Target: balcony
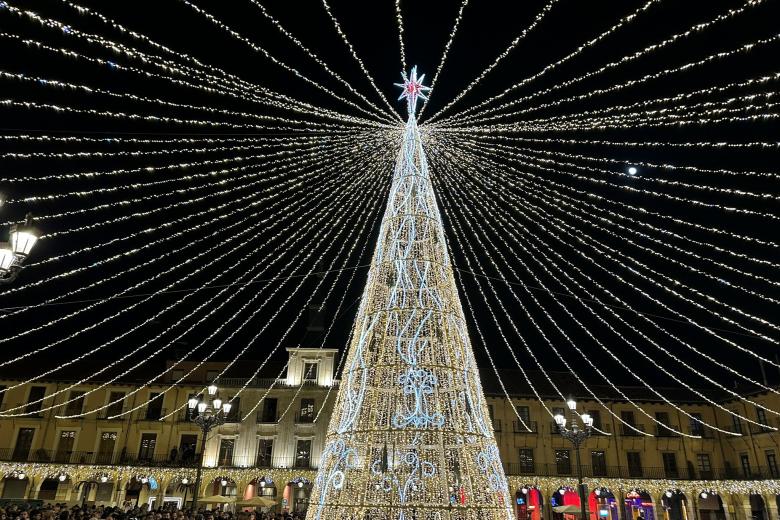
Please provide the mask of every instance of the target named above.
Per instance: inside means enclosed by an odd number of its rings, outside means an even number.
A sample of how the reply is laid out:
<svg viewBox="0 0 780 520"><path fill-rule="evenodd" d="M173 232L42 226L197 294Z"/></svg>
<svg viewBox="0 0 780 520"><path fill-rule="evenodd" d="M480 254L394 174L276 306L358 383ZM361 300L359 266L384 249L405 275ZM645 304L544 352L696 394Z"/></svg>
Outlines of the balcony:
<svg viewBox="0 0 780 520"><path fill-rule="evenodd" d="M166 408L151 407L143 408L137 411L135 416L137 421L158 421L167 414Z"/></svg>
<svg viewBox="0 0 780 520"><path fill-rule="evenodd" d="M118 408L110 407L100 411L95 414L95 418L98 420L111 420L120 421L127 420L130 414L125 413L131 408Z"/></svg>
<svg viewBox="0 0 780 520"><path fill-rule="evenodd" d="M24 416L25 419L38 419L43 418L44 413L38 410L42 407L42 403L37 403L34 405L29 405L25 403L16 403L12 404L10 403L2 407L3 412L13 409L22 407L14 413L21 413L36 412L29 415Z"/></svg>
<svg viewBox="0 0 780 520"><path fill-rule="evenodd" d="M268 389L272 387L277 388L297 388L298 386L327 388L317 384L317 381L311 380L302 381L301 385L289 386L286 378L252 378L251 380L248 378L220 378L219 383L222 388L241 388L245 386L249 388ZM337 386L339 382L335 379L332 386Z"/></svg>
<svg viewBox="0 0 780 520"><path fill-rule="evenodd" d="M26 454L23 450L0 449L0 462L37 463L92 465L111 465L167 467L196 467L198 459L198 454L185 460L180 457L171 458L170 454L126 453L107 454L82 451L45 450L41 449L31 450ZM288 457L284 458L274 457L270 459L266 457L253 458L234 456L217 461L221 467L250 468L281 468L316 469L316 464L307 458Z"/></svg>
<svg viewBox="0 0 780 520"><path fill-rule="evenodd" d="M757 435L766 433L770 433L776 431L771 427L768 425L751 425L751 426L750 430L752 435Z"/></svg>
<svg viewBox="0 0 780 520"><path fill-rule="evenodd" d="M256 417L256 424L276 424L279 420L279 416L277 411L270 411L262 410L257 412Z"/></svg>
<svg viewBox="0 0 780 520"><path fill-rule="evenodd" d="M295 416L295 424L314 424L315 414L311 413L304 413L298 412Z"/></svg>
<svg viewBox="0 0 780 520"><path fill-rule="evenodd" d="M622 424L620 426L620 435L625 436L632 437L643 436L641 432L646 432L645 428L643 424L634 424L630 425Z"/></svg>
<svg viewBox="0 0 780 520"><path fill-rule="evenodd" d="M655 425L655 435L658 437L680 437L680 435L673 430L680 431L680 428L676 425L669 424L671 425Z"/></svg>
<svg viewBox="0 0 780 520"><path fill-rule="evenodd" d="M751 468L748 475L734 468L714 468L703 472L697 471L690 472L682 468L610 466L599 465L582 465L583 477L596 477L630 479L634 478L653 479L699 480L704 478L714 480L724 479L735 480L756 480L774 478L770 469L765 467ZM560 465L554 464L504 463L504 468L507 475L526 475L554 477L576 475L576 465L571 463L571 468L564 464Z"/></svg>
<svg viewBox="0 0 780 520"><path fill-rule="evenodd" d="M513 421L513 433L518 434L538 434L538 426L536 421L525 421L525 426L519 421Z"/></svg>

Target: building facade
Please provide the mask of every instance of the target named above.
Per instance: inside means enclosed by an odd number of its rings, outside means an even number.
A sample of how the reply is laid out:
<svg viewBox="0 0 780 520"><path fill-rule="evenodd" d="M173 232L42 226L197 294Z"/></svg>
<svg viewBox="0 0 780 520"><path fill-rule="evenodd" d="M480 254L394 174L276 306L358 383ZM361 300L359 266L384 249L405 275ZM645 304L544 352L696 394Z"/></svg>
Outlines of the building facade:
<svg viewBox="0 0 780 520"><path fill-rule="evenodd" d="M164 378L148 385L91 383L74 386L66 381L1 380L0 457L0 502L23 499L64 502L179 504L192 500L202 433L187 417L187 399L198 394L225 366L221 363L202 364L178 384L173 384L196 366L192 363L171 367ZM780 438L778 417L742 401L719 401L718 406L685 398L672 405L638 397L634 399L655 421L627 401L603 401L608 411L595 401L579 398L581 410L592 414L597 431L581 449L582 471L589 491L588 510L592 520L778 520ZM277 507L299 512L306 509L336 391L336 349L289 349L286 376L280 379L221 377L218 382L220 397L234 404L225 424L208 434L203 460L204 470L199 496L226 495L244 500L260 494L276 501ZM558 434L551 416L530 392L510 389L510 400L490 387L491 378L483 377L493 426L518 520L574 520L566 506L578 506L576 458L571 446ZM749 399L772 410L780 409L778 393L753 393ZM563 400L543 397L548 410L564 409ZM735 420L725 410L733 410L765 427ZM723 431L704 427L690 416L699 418Z"/></svg>

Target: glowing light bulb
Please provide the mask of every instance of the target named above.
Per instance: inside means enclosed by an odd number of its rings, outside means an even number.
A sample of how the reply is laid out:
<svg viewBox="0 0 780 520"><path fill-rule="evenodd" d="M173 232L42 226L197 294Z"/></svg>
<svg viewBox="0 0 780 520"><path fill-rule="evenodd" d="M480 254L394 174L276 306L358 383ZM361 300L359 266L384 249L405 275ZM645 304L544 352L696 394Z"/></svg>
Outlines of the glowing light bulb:
<svg viewBox="0 0 780 520"><path fill-rule="evenodd" d="M638 173L638 169L634 166L630 166L627 171L631 175L635 175Z"/></svg>

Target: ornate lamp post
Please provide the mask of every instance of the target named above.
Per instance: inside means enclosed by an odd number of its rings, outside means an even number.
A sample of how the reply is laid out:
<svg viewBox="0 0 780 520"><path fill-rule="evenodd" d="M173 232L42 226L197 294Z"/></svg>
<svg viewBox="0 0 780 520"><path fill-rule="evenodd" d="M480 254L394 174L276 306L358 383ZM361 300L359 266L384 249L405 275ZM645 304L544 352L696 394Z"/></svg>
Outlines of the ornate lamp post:
<svg viewBox="0 0 780 520"><path fill-rule="evenodd" d="M14 281L22 268L22 265L30 253L38 238L39 233L33 226L33 217L31 213L27 213L24 225L11 225L9 236L9 242L5 243L0 243L0 283L10 283Z"/></svg>
<svg viewBox="0 0 780 520"><path fill-rule="evenodd" d="M224 424L226 415L230 412L232 406L229 402L223 404L221 399L216 396L218 390L217 386L212 384L207 387L208 395L205 400L195 397L188 400L189 420L197 425L202 431L200 455L198 459L197 466L195 488L193 495L193 514L197 513L198 501L198 496L201 483L203 460L205 452L206 437L211 430L220 425Z"/></svg>
<svg viewBox="0 0 780 520"><path fill-rule="evenodd" d="M566 428L567 418L562 414L556 414L554 418L561 436L571 442L575 449L578 481L578 492L580 500L581 510L581 519L586 520L586 499L583 481L582 469L580 453L580 447L591 435L593 420L589 414L583 414L579 417L576 411L577 405L576 401L571 399L566 403L571 413L572 417L570 429ZM578 424L577 417L582 421L582 429Z"/></svg>

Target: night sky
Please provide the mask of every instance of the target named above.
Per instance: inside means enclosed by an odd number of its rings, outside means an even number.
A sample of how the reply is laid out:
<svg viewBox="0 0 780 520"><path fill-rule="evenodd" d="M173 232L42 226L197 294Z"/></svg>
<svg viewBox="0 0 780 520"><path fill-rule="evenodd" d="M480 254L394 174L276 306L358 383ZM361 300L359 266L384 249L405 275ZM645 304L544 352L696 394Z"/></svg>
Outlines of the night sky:
<svg viewBox="0 0 780 520"><path fill-rule="evenodd" d="M12 286L0 286L0 305L7 313L116 274L116 279L50 305L3 318L4 337L34 327L88 306L185 261L204 245L145 266L151 260L198 237L185 227L207 220L198 216L177 227L165 223L230 200L228 195L40 242L28 263L78 251L62 260L26 269ZM183 306L133 332L61 374L91 371L156 336L148 348L111 371L112 376L157 351L148 365L157 369L168 359L179 359L228 317L239 313L239 324L249 313L239 307L263 286L272 291L283 283L274 267L238 299L160 352L180 332L173 326L199 304L217 305L214 295L241 271L224 272L246 252L260 247L280 231L262 232L247 236L248 248L211 265L170 292L20 363L0 367L4 374L38 373L92 349L200 288ZM192 191L154 198L164 189L125 189L63 200L21 202L24 197L149 181L143 173L101 179L7 182L16 178L82 171L95 171L231 157L231 152L215 151L190 157L184 152L165 157L39 158L0 158L0 190L9 203L0 209L3 222L18 222L28 210L42 216L106 203L108 208L63 218L42 218L37 225L46 235L195 197ZM235 40L179 0L76 1L160 43L262 86L321 107L360 115ZM288 113L69 58L21 44L8 33L128 66L153 68L0 9L0 70L177 102L275 115ZM508 57L446 115L465 109L546 68L641 6L646 0L559 1ZM422 123L457 95L527 27L548 1L470 0ZM540 103L616 85L778 34L780 8L771 0L697 34L587 80L533 100ZM664 1L657 3L610 37L506 99L531 94L591 71L743 5L742 1ZM557 116L679 94L778 73L780 45L776 42L732 57L609 94L534 112L528 118ZM0 105L1 134L141 138L274 136L274 131L247 131L61 113ZM679 356L731 388L734 377L714 364L706 363L640 323L638 311L718 361L760 380L759 361L720 342L578 260L574 250L561 247L559 252L632 304L614 310ZM376 83L401 114L405 106L396 100L401 67L394 1L359 2L331 0L331 9ZM543 143L537 149L618 159L625 165L596 165L615 170L640 161L742 171L777 172L778 148L621 147ZM285 28L372 102L384 106L340 39L319 0L262 3ZM242 356L250 373L292 325L281 346L321 346L323 335L306 331L310 313L293 322L319 278L312 276L279 316L273 316L290 293L286 286L212 359L231 360L258 330L272 320L256 345ZM522 133L522 137L678 142L777 142L777 124L769 120L669 127ZM763 325L697 296L694 300L775 339L779 305L715 283L610 235L594 233L601 240L674 279L774 325ZM216 2L194 0L197 5L305 75L348 98L349 92L289 41L247 0ZM777 220L690 205L559 177L575 187L666 215L777 243ZM584 379L599 382L563 337L546 322L546 311L616 383L637 384L558 309L551 296L520 268L524 253L497 242L497 250L514 261L520 279L543 304L541 308L514 286L544 333L579 368ZM401 1L407 65L417 65L430 84L461 3ZM761 200L645 184L664 193L778 216L779 175L755 177L644 169L638 175L769 194ZM378 218L349 241L359 243L342 276L329 275L324 285L336 284L321 319L335 324L325 346L344 348L357 307L378 229ZM0 98L162 116L219 119L206 114L80 93L2 78ZM0 346L3 361L47 345L106 318L193 269L186 267L79 315ZM777 344L754 336L637 278L606 260L611 269L675 309L747 349L776 360ZM778 269L701 247L688 250L772 281L768 283L719 269L706 261L663 253L764 296L780 300ZM673 380L629 350L574 302L552 275L537 268L536 273L596 336L647 382L662 386L675 385ZM512 324L520 330L548 369L563 370L563 365L503 283L494 281L507 315L491 300L509 342L518 345ZM154 49L77 12L60 0L29 2L8 0L7 4L149 52ZM455 263L491 351L502 369L514 366L457 242L450 238ZM709 244L772 263L780 258L775 248L669 224L649 215L645 221ZM0 140L0 152L162 150L162 145L95 143L83 144ZM447 233L453 233L453 218L443 199L476 209L466 186L455 186L431 164ZM157 247L33 287L26 286L179 232L185 232ZM705 385L648 346L635 334L623 331L663 367L698 386ZM689 101L722 101L732 96L777 91L776 80ZM301 188L287 207L272 209L266 227L312 195ZM188 357L198 359L222 341L231 330L225 330ZM501 277L489 259L497 253L480 250L479 259L490 277ZM467 308L477 360L486 363L483 347ZM272 378L285 359L280 351L260 375ZM316 249L303 268L330 263ZM496 207L502 214L525 218L517 208ZM236 220L233 216L207 227L209 233ZM360 226L364 219L354 214L341 226ZM120 239L148 226L157 229L126 240ZM532 371L537 368L517 346L521 361ZM766 366L768 380L779 380L777 367ZM494 184L510 200L522 194ZM493 158L510 171L514 166L503 157ZM385 181L376 195L384 200L389 186ZM97 252L83 249L113 240ZM191 167L186 173L208 172L207 167Z"/></svg>

